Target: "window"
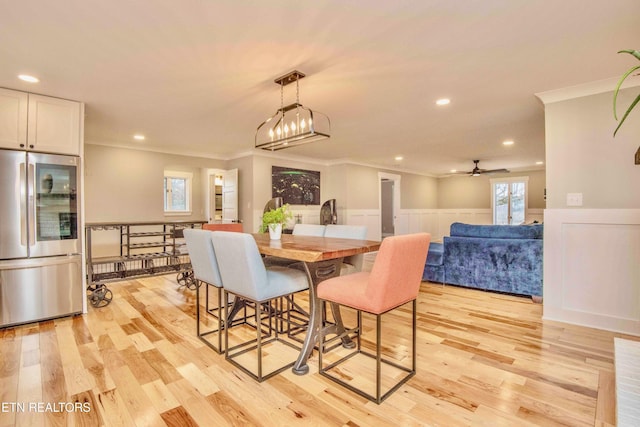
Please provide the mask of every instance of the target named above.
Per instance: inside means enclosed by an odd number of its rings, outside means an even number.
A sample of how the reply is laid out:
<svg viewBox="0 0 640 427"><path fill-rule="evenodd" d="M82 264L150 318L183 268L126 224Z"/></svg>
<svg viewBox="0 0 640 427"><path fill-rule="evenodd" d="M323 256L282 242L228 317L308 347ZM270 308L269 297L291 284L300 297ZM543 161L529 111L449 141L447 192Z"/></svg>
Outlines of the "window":
<svg viewBox="0 0 640 427"><path fill-rule="evenodd" d="M173 171L164 171L164 210L165 214L180 215L191 215L191 189L192 173Z"/></svg>
<svg viewBox="0 0 640 427"><path fill-rule="evenodd" d="M515 178L508 178L494 179L490 180L492 188L492 197L493 223L497 225L516 225L525 223L528 204L527 193L528 181L528 177L519 177Z"/></svg>

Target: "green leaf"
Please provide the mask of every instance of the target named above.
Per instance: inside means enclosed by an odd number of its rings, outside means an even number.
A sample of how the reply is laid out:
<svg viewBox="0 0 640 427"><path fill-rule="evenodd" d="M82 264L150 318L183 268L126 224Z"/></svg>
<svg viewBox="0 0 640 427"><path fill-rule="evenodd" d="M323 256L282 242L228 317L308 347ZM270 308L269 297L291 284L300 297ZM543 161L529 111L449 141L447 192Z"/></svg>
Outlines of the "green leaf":
<svg viewBox="0 0 640 427"><path fill-rule="evenodd" d="M639 66L635 66L630 69L621 77L616 86L614 91L613 102L613 107L614 117L617 121L618 120L616 108L618 92L619 92L621 86L625 80L629 75L635 71L640 69L640 64Z"/></svg>
<svg viewBox="0 0 640 427"><path fill-rule="evenodd" d="M293 218L293 214L290 210L289 204L286 204L276 209L272 209L264 213L262 217L262 223L260 229L260 233L266 232L271 224L285 224L289 220Z"/></svg>
<svg viewBox="0 0 640 427"><path fill-rule="evenodd" d="M620 121L620 122L614 132L614 138L618 130L624 122L627 117L632 110L640 100L640 94L639 94L632 103L629 107Z"/></svg>
<svg viewBox="0 0 640 427"><path fill-rule="evenodd" d="M628 50L623 50L616 52L619 53L627 53L632 55L638 59L640 60L640 51L636 50L632 50L630 49Z"/></svg>

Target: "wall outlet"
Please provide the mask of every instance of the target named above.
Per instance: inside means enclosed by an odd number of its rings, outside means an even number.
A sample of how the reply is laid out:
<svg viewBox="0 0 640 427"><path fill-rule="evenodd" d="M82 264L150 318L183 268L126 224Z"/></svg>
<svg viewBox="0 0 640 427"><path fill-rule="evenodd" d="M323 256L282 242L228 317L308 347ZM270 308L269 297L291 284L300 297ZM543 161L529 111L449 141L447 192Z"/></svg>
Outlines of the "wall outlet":
<svg viewBox="0 0 640 427"><path fill-rule="evenodd" d="M583 205L583 194L581 193L567 193L567 200L566 202L567 206L577 207Z"/></svg>

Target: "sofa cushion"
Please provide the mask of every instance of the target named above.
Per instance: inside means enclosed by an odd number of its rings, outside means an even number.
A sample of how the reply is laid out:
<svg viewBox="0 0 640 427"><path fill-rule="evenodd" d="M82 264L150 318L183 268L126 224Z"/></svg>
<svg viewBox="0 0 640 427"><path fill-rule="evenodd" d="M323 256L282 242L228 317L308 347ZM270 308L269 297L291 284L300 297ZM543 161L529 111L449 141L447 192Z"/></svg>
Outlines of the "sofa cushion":
<svg viewBox="0 0 640 427"><path fill-rule="evenodd" d="M475 225L456 222L451 225L450 230L450 236L461 237L491 238L498 239L543 239L543 224L521 225Z"/></svg>

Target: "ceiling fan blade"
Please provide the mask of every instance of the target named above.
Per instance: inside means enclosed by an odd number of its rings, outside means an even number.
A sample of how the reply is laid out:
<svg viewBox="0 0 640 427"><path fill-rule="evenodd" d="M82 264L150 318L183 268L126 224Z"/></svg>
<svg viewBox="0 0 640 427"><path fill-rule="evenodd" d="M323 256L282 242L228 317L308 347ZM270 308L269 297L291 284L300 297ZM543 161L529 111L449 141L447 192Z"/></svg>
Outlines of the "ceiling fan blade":
<svg viewBox="0 0 640 427"><path fill-rule="evenodd" d="M487 174L504 173L509 173L511 172L507 169L503 168L499 169L487 170L483 170L479 171L483 174Z"/></svg>
<svg viewBox="0 0 640 427"><path fill-rule="evenodd" d="M475 166L473 170L467 171L461 171L453 172L449 175L458 175L477 176L485 174L506 173L510 173L510 170L504 168L488 170L486 169L482 169L478 167L479 160L473 160Z"/></svg>

